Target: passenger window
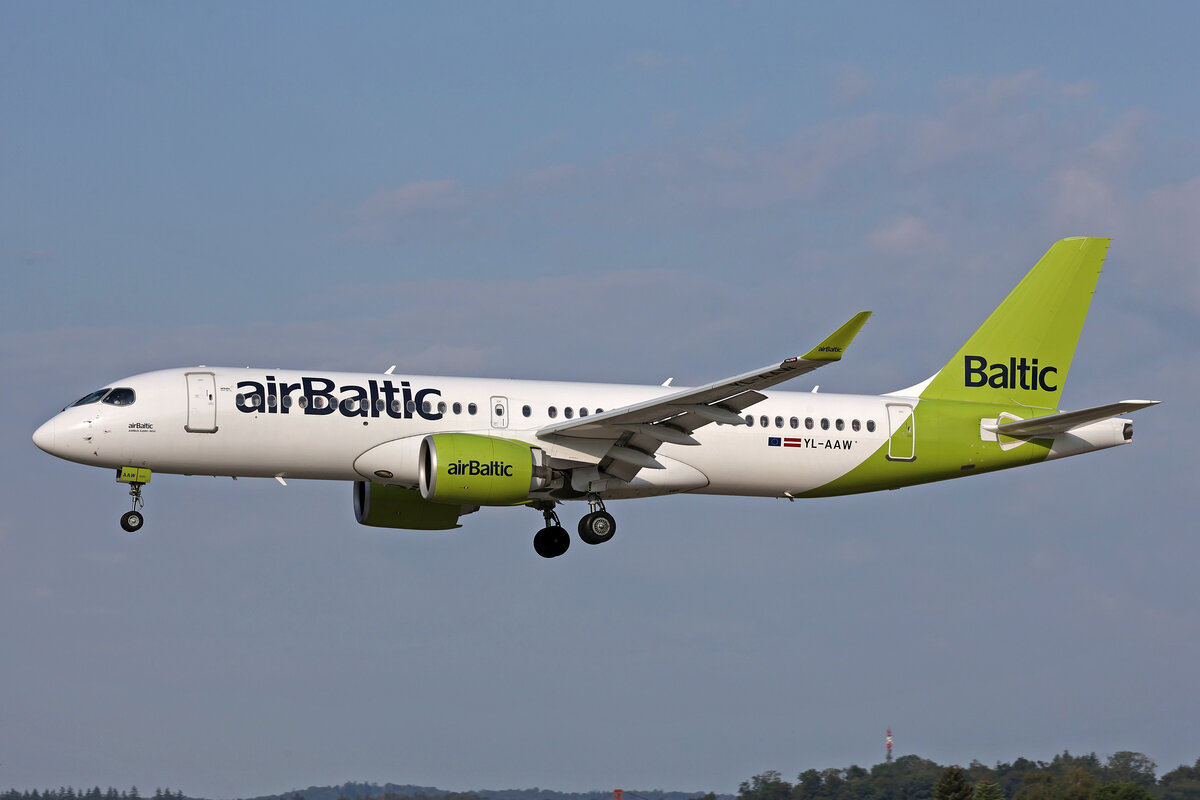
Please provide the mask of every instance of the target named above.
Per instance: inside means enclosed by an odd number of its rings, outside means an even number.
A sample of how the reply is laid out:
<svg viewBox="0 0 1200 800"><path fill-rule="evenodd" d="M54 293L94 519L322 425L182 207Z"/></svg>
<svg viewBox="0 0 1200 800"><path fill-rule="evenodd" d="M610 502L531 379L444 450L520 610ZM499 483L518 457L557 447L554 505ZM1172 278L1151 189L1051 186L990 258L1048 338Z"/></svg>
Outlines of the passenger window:
<svg viewBox="0 0 1200 800"><path fill-rule="evenodd" d="M753 427L754 423L754 419L753 416L748 415L744 418L748 427Z"/></svg>
<svg viewBox="0 0 1200 800"><path fill-rule="evenodd" d="M524 405L522 408L522 415L527 418L531 416L532 411L530 405Z"/></svg>
<svg viewBox="0 0 1200 800"><path fill-rule="evenodd" d="M548 414L549 418L554 419L557 417L558 412L556 406L550 406L548 409Z"/></svg>
<svg viewBox="0 0 1200 800"><path fill-rule="evenodd" d="M596 414L599 414L603 413L603 409L601 408L597 408L595 411Z"/></svg>
<svg viewBox="0 0 1200 800"><path fill-rule="evenodd" d="M564 410L564 417L568 419L572 418L574 415L573 409L570 407L566 407Z"/></svg>
<svg viewBox="0 0 1200 800"><path fill-rule="evenodd" d="M828 430L830 426L829 420L826 418L822 418L820 423L822 430Z"/></svg>
<svg viewBox="0 0 1200 800"><path fill-rule="evenodd" d="M579 411L579 415L580 417L584 417L588 416L588 409L586 408L581 408Z"/></svg>
<svg viewBox="0 0 1200 800"><path fill-rule="evenodd" d="M135 397L135 392L130 388L121 387L113 389L103 400L104 403L116 406L127 406L133 404Z"/></svg>
<svg viewBox="0 0 1200 800"><path fill-rule="evenodd" d="M308 404L306 395L302 395L297 398L297 405L302 409L306 408Z"/></svg>
<svg viewBox="0 0 1200 800"><path fill-rule="evenodd" d="M277 398L273 395L268 396L267 405L273 409L277 404Z"/></svg>
<svg viewBox="0 0 1200 800"><path fill-rule="evenodd" d="M494 416L498 418L505 416L505 408L502 404L497 404L494 408Z"/></svg>
<svg viewBox="0 0 1200 800"><path fill-rule="evenodd" d="M860 431L860 420L854 419L851 424L852 430L856 432Z"/></svg>
<svg viewBox="0 0 1200 800"><path fill-rule="evenodd" d="M445 402L438 402L438 414L446 414L447 406Z"/></svg>
<svg viewBox="0 0 1200 800"><path fill-rule="evenodd" d="M375 402L375 409L379 412L383 412L385 409L386 401L382 398L378 398Z"/></svg>
<svg viewBox="0 0 1200 800"><path fill-rule="evenodd" d="M769 419L765 416L760 416L759 420L760 424L763 428L769 427Z"/></svg>
<svg viewBox="0 0 1200 800"><path fill-rule="evenodd" d="M844 429L845 425L844 420L838 418L835 423L836 429L840 431Z"/></svg>
<svg viewBox="0 0 1200 800"><path fill-rule="evenodd" d="M806 429L810 429L810 430L814 428L814 422L813 418L809 417L805 419L805 425Z"/></svg>
<svg viewBox="0 0 1200 800"><path fill-rule="evenodd" d="M795 417L790 417L790 427L793 429L798 429L799 425L799 420Z"/></svg>
<svg viewBox="0 0 1200 800"><path fill-rule="evenodd" d="M867 430L869 432L875 432L875 422L872 420L868 420L866 424Z"/></svg>
<svg viewBox="0 0 1200 800"><path fill-rule="evenodd" d="M406 410L408 414L413 414L416 410L416 405L415 401L409 400L406 404Z"/></svg>
<svg viewBox="0 0 1200 800"><path fill-rule="evenodd" d="M467 405L468 414L474 416L477 412L477 406L474 402Z"/></svg>
<svg viewBox="0 0 1200 800"><path fill-rule="evenodd" d="M393 399L390 404L390 410L393 414L397 414L401 413L402 408L402 404L399 400ZM322 398L319 397L315 398L315 402L319 402Z"/></svg>
<svg viewBox="0 0 1200 800"><path fill-rule="evenodd" d="M775 428L781 428L785 425L783 419L780 415L775 418Z"/></svg>

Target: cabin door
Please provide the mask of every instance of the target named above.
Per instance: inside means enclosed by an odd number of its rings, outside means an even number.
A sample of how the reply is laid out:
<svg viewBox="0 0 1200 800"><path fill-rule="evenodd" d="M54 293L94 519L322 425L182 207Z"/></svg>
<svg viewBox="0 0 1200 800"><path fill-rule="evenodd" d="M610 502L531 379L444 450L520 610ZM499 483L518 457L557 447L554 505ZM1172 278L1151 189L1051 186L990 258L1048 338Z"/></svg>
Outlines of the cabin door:
<svg viewBox="0 0 1200 800"><path fill-rule="evenodd" d="M184 430L195 433L216 433L215 379L213 373L187 373L188 415Z"/></svg>

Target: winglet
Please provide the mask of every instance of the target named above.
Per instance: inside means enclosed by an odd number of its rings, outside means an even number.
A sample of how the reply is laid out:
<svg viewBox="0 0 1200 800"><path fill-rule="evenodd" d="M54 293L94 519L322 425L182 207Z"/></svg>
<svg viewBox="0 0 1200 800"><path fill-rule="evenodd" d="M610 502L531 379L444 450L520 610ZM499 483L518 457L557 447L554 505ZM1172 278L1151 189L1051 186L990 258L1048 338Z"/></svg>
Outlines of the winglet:
<svg viewBox="0 0 1200 800"><path fill-rule="evenodd" d="M820 361L827 362L840 360L843 353L864 325L873 312L867 311L861 311L845 323L801 358L808 361Z"/></svg>

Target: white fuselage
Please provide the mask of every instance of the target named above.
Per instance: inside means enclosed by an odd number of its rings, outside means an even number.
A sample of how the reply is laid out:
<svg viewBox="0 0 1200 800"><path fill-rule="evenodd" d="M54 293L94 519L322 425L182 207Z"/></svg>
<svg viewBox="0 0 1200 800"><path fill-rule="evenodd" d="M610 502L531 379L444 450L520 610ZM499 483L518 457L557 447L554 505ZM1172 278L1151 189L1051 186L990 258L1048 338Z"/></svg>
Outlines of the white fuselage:
<svg viewBox="0 0 1200 800"><path fill-rule="evenodd" d="M583 463L589 459L588 439L536 438L536 431L559 420L590 415L676 392L676 387L306 371L196 367L139 374L111 385L132 389L135 400L125 405L96 402L68 407L41 427L33 438L41 448L69 460L102 467L140 466L158 473L369 481L383 461L401 484L416 485L416 443L427 434L447 432L472 433L521 440L542 448L552 458ZM743 414L751 425L710 424L694 432L702 447L665 443L655 456L666 469L648 470L602 494L608 498L646 496L684 491L737 495L774 496L798 495L847 473L888 441L888 405L917 403L916 399L774 391Z"/></svg>

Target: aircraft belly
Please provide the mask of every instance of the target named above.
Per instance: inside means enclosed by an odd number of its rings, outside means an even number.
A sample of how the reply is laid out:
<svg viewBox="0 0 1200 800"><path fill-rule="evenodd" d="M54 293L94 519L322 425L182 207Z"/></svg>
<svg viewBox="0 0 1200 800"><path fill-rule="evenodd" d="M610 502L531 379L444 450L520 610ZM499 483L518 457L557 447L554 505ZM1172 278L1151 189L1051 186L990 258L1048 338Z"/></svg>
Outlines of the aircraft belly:
<svg viewBox="0 0 1200 800"><path fill-rule="evenodd" d="M791 437L774 436L770 429L755 435L760 442L748 447L745 442L725 447L710 447L708 452L699 452L690 460L710 478L710 484L696 492L710 494L781 497L803 493L825 484L853 470L866 460L880 444L873 437L814 435Z"/></svg>

